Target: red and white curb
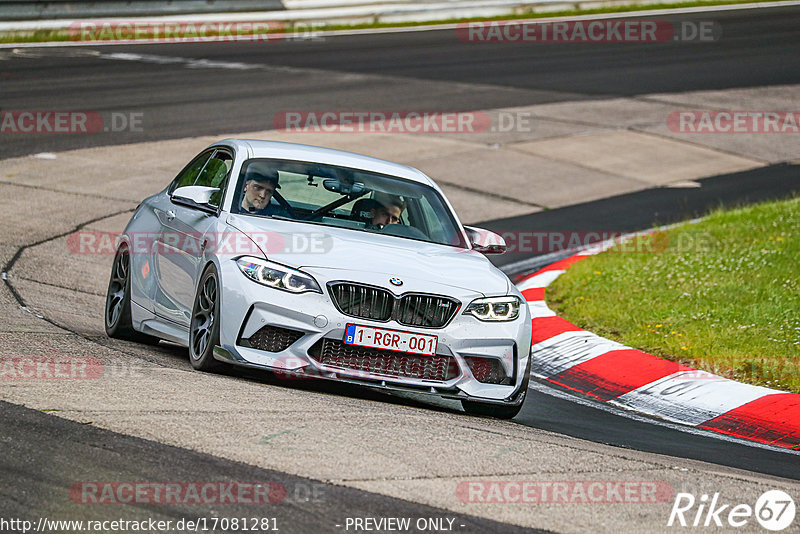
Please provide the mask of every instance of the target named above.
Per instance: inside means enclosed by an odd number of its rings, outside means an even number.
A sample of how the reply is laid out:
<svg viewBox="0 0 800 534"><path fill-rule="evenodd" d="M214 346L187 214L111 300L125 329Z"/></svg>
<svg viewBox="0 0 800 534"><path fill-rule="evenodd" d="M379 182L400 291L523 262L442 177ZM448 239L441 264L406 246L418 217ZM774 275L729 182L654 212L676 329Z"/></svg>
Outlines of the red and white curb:
<svg viewBox="0 0 800 534"><path fill-rule="evenodd" d="M581 252L552 264L528 276L516 284L528 302L532 318L532 375L546 382L588 395L596 400L670 421L779 447L800 450L800 395L741 383L660 358L607 339L582 329L555 314L545 303L545 288L575 263L588 256L601 252L608 243Z"/></svg>

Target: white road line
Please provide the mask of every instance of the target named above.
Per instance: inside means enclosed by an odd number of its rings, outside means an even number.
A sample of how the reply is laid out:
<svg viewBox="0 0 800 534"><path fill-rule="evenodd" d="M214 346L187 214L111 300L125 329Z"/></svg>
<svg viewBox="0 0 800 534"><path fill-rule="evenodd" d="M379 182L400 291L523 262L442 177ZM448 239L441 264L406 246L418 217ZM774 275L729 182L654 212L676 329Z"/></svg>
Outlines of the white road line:
<svg viewBox="0 0 800 534"><path fill-rule="evenodd" d="M252 64L237 62L213 61L202 59L153 55L145 54L119 53L101 54L96 55L102 59L129 61L135 61L147 63L162 64L177 64L185 66L187 68L219 68L237 70L246 70L259 69L264 67L264 65L258 64Z"/></svg>
<svg viewBox="0 0 800 534"><path fill-rule="evenodd" d="M663 16L680 14L707 13L730 11L800 6L800 0L789 0L785 1L741 4L664 9L571 16L536 19L509 19L503 22L508 23L541 24L561 20L602 20L623 18ZM431 24L419 26L380 28L329 30L313 31L314 38L418 32L427 31L454 30L460 26L457 22L446 24ZM132 45L167 44L172 43L145 41L124 41L57 42L31 43L8 43L0 44L0 48L53 47ZM308 31L274 35L286 40L308 40ZM210 14L206 20L219 20L221 14ZM71 20L64 20L65 30L70 24L79 21ZM141 20L153 21L158 20L158 16ZM4 26L0 25L0 31L10 31ZM124 19L129 22L136 19ZM266 14L260 13L262 19ZM199 17L194 20L202 21Z"/></svg>

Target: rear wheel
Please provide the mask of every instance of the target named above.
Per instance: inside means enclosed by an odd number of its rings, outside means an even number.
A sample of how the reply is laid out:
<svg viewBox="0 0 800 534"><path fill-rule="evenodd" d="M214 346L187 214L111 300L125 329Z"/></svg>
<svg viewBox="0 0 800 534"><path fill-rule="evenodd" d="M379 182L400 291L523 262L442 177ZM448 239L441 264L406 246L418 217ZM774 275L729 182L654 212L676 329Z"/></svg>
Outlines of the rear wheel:
<svg viewBox="0 0 800 534"><path fill-rule="evenodd" d="M219 344L219 310L220 306L218 274L215 266L211 264L203 274L198 285L193 307L190 329L190 362L195 369L203 371L210 371L219 367L220 363L213 359L213 348Z"/></svg>
<svg viewBox="0 0 800 534"><path fill-rule="evenodd" d="M131 318L131 304L130 255L127 245L123 244L118 249L114 258L107 293L105 309L105 330L109 337L151 344L157 344L160 339L134 330Z"/></svg>

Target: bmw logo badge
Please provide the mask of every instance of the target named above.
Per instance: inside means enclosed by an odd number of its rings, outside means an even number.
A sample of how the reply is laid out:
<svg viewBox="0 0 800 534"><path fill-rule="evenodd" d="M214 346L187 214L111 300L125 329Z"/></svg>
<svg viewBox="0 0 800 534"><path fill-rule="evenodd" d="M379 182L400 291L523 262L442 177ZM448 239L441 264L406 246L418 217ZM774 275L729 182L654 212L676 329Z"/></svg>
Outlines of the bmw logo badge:
<svg viewBox="0 0 800 534"><path fill-rule="evenodd" d="M403 285L403 281L400 279L396 277L390 278L390 283L395 286L401 286Z"/></svg>

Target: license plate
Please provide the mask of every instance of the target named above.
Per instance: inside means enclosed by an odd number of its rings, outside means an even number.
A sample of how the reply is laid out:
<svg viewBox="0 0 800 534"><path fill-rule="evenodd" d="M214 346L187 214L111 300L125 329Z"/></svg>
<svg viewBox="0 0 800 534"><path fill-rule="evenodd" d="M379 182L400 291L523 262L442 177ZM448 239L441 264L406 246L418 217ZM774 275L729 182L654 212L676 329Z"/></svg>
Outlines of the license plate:
<svg viewBox="0 0 800 534"><path fill-rule="evenodd" d="M344 340L345 344L424 355L435 355L438 341L438 336L412 333L394 330L347 324Z"/></svg>

